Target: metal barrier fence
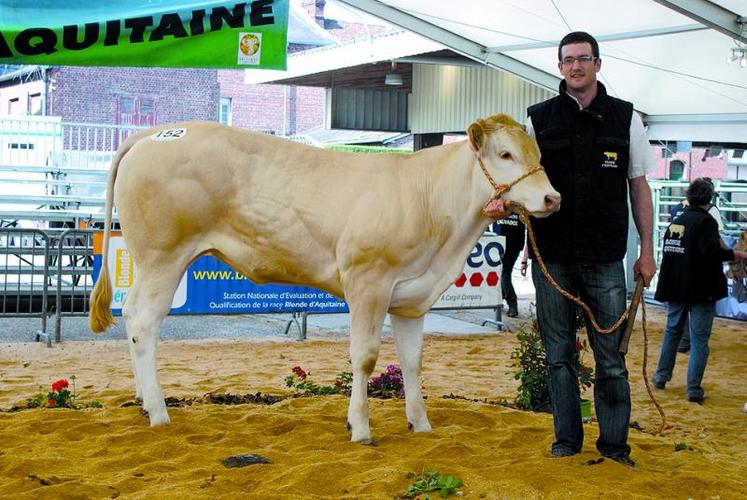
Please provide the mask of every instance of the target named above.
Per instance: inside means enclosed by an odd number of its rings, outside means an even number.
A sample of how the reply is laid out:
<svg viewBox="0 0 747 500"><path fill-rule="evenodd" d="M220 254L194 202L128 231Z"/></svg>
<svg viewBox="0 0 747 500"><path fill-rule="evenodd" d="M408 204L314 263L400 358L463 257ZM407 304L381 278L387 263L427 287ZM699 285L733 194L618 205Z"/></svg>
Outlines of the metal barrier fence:
<svg viewBox="0 0 747 500"><path fill-rule="evenodd" d="M55 309L55 342L61 342L61 322L62 316L87 316L89 309L89 297L93 287L93 238L94 230L70 229L59 234L56 251L57 277Z"/></svg>
<svg viewBox="0 0 747 500"><path fill-rule="evenodd" d="M93 230L68 229L60 231L12 228L0 228L0 317L39 317L41 324L35 335L37 341L44 338L50 347L53 335L47 331L47 317L55 314L55 320L54 342L61 342L61 317L66 316L84 316L88 314L88 301L93 285Z"/></svg>
<svg viewBox="0 0 747 500"><path fill-rule="evenodd" d="M50 238L48 234L39 229L0 228L0 274L3 283L0 289L0 316L29 317L39 317L41 329L36 332L36 341L44 337L48 346L51 346L51 338L47 332L47 316L49 312L48 293L50 278Z"/></svg>

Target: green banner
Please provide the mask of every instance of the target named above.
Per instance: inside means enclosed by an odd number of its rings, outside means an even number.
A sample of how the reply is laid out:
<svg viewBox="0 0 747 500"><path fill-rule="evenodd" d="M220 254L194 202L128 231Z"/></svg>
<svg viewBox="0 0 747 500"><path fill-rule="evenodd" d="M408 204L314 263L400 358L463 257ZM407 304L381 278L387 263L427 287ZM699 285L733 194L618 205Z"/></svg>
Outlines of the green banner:
<svg viewBox="0 0 747 500"><path fill-rule="evenodd" d="M103 2L99 0L0 0L0 64L34 64L49 65L218 68L273 69L286 70L286 55L289 0L258 0L249 2L152 0L127 0L123 2Z"/></svg>

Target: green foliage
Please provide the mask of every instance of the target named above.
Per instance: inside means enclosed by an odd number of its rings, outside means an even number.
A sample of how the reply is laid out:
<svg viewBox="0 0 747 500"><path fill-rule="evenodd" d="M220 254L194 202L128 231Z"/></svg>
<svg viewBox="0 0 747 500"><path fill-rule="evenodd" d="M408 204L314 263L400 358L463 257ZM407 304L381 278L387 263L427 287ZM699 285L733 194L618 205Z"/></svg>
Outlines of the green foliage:
<svg viewBox="0 0 747 500"><path fill-rule="evenodd" d="M680 451L684 451L688 449L688 445L686 443L682 442L680 443L676 443L674 447L674 451L676 452Z"/></svg>
<svg viewBox="0 0 747 500"><path fill-rule="evenodd" d="M584 353L589 350L586 340L582 342L577 339L575 347L576 347L577 377L580 392L589 387L593 384L594 376L594 369L584 363Z"/></svg>
<svg viewBox="0 0 747 500"><path fill-rule="evenodd" d="M51 384L51 390L45 395L41 392L34 396L26 399L26 408L37 408L41 407L54 408L68 408L72 409L91 408L102 408L103 406L100 402L96 401L86 402L77 402L77 394L75 390L75 381L76 377L73 375L69 378L72 382L72 390L70 390L70 384L67 379L59 379Z"/></svg>
<svg viewBox="0 0 747 500"><path fill-rule="evenodd" d="M367 153L399 153L412 154L411 150L404 148L394 148L382 146L369 146L359 145L337 144L326 145L327 149L346 152Z"/></svg>
<svg viewBox="0 0 747 500"><path fill-rule="evenodd" d="M426 468L419 477L412 483L407 488L404 495L407 498L414 498L419 497L427 500L429 496L420 497L423 493L438 491L441 497L445 498L454 493L463 486L462 480L455 476L444 476L440 473ZM414 474L408 474L408 477L414 477Z"/></svg>
<svg viewBox="0 0 747 500"><path fill-rule="evenodd" d="M308 378L311 372L307 372L299 366L292 367L292 374L285 378L286 386L290 388L294 388L299 393L310 395L349 394L351 389L350 385L352 381L352 373L346 372L341 373L337 378L334 386L317 385Z"/></svg>
<svg viewBox="0 0 747 500"><path fill-rule="evenodd" d="M304 370L299 366L295 366L291 369L292 373L285 378L286 386L295 389L298 393L309 395L350 394L352 381L352 372L343 372L338 375L333 386L325 385L318 385L311 381L309 377L311 373ZM368 395L381 398L396 398L404 396L404 386L402 373L400 368L394 365L389 365L385 372L369 380L367 391Z"/></svg>
<svg viewBox="0 0 747 500"><path fill-rule="evenodd" d="M545 357L545 351L540 336L537 322L533 321L529 329L523 324L517 335L519 345L511 354L511 358L515 367L514 378L520 381L518 392L515 402L519 408L532 411L538 411L549 402L549 372ZM575 345L576 375L580 393L593 384L594 378L594 371L593 367L586 365L584 359L584 354L590 350L586 340L580 341L577 337Z"/></svg>
<svg viewBox="0 0 747 500"><path fill-rule="evenodd" d="M533 321L530 329L523 324L517 334L518 346L511 354L511 358L515 367L514 378L520 382L517 396L515 401L518 407L525 410L536 411L549 401L548 368L545 357L545 352L540 338L537 322Z"/></svg>

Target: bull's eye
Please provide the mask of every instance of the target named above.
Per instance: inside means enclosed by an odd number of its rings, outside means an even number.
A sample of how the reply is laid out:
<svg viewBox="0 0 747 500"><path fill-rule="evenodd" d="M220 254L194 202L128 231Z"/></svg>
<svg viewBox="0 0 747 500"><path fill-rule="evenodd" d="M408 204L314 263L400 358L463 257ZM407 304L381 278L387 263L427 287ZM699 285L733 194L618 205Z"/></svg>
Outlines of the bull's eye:
<svg viewBox="0 0 747 500"><path fill-rule="evenodd" d="M511 153L507 151L504 151L499 153L499 157L503 160L511 160L512 158L512 157Z"/></svg>

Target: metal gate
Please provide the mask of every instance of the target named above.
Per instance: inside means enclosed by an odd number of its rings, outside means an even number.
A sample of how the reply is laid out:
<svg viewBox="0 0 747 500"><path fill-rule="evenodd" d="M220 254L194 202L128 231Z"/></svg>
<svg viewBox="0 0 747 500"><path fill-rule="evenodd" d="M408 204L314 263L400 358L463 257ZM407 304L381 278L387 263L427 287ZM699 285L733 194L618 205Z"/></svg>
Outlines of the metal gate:
<svg viewBox="0 0 747 500"><path fill-rule="evenodd" d="M35 335L38 342L43 336L50 347L51 339L46 330L49 311L48 294L50 279L50 236L42 230L4 227L0 229L0 317L38 317L40 321L40 328Z"/></svg>

